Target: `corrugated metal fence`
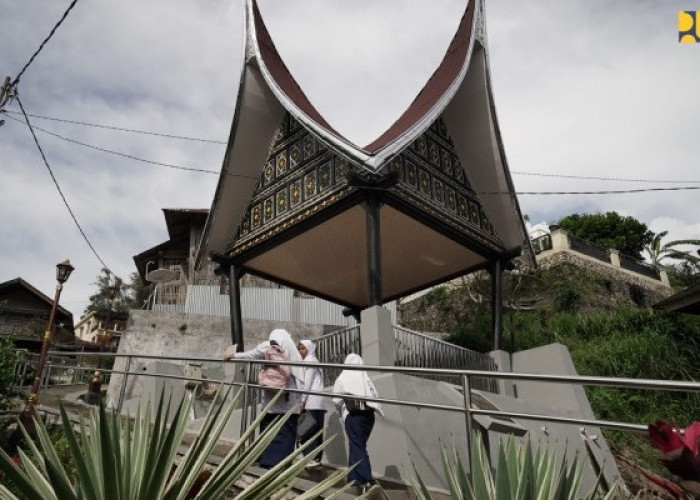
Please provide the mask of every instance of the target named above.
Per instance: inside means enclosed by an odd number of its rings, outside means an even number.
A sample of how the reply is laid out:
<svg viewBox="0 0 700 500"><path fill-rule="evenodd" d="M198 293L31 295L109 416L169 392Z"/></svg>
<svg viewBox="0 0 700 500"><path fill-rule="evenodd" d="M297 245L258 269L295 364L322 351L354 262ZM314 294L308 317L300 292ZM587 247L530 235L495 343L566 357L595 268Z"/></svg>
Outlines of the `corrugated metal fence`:
<svg viewBox="0 0 700 500"><path fill-rule="evenodd" d="M286 288L277 289L245 287L241 289L242 318L277 321L343 326L350 326L357 324L352 317L344 317L342 313L343 307L337 304L317 298L309 298L294 296L294 290ZM186 300L185 304L154 304L153 310L159 311L220 316L229 316L229 295L221 294L219 286L199 285L189 285L187 289ZM396 322L396 302L391 302L384 305L391 312L392 322Z"/></svg>

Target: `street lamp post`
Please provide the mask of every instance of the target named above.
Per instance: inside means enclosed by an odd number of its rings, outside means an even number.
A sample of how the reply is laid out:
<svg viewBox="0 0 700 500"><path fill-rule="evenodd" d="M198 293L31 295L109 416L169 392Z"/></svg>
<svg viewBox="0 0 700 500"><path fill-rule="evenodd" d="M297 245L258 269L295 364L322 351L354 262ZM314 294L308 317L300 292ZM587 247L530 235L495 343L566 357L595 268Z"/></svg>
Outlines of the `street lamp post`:
<svg viewBox="0 0 700 500"><path fill-rule="evenodd" d="M106 341L108 334L111 319L111 315L113 303L119 292L122 284L121 279L116 278L114 282L107 287L108 299L108 307L106 312L105 327L100 331L99 336L100 353L104 351ZM99 403L101 391L101 377L102 355L97 360L97 366L92 379L89 384L88 391L85 398L85 402L94 406Z"/></svg>
<svg viewBox="0 0 700 500"><path fill-rule="evenodd" d="M47 356L48 349L54 327L56 313L63 285L68 279L74 268L67 259L63 262L57 264L56 278L58 282L56 288L55 296L50 313L48 324L44 335L40 354L36 369L35 377L25 406L20 416L21 421L27 430L34 430L34 424L33 418L35 411L35 407L38 402L38 393Z"/></svg>

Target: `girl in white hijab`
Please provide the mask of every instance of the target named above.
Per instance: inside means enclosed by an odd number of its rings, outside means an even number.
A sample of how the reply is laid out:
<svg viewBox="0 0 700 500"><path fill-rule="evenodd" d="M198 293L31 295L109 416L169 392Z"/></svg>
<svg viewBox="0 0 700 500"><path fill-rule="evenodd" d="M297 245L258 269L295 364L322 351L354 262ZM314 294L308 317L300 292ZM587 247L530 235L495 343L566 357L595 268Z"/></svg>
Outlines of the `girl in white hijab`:
<svg viewBox="0 0 700 500"><path fill-rule="evenodd" d="M359 370L343 370L334 384L333 392L344 396L332 399L343 419L349 446L348 461L349 465L357 464L347 477L352 481L363 491L367 490L373 483L371 468L366 446L375 422L375 411L383 416L381 405L374 401L363 401L352 399L351 395L376 398L378 394L375 386L365 371ZM360 356L356 354L349 354L345 360L345 365L363 365L364 363Z"/></svg>
<svg viewBox="0 0 700 500"><path fill-rule="evenodd" d="M312 365L319 362L315 354L315 344L310 340L301 340L297 347L305 363L309 363L311 366L305 367L304 390L311 391L323 391L324 387L323 378L321 369ZM301 394L301 411L310 415L316 424L308 431L307 435L312 435L323 429L325 420L326 408L324 396L305 394ZM314 449L323 443L323 435L321 434L304 448L304 454L307 455ZM321 451L314 458L306 467L308 469L317 469L321 464Z"/></svg>
<svg viewBox="0 0 700 500"><path fill-rule="evenodd" d="M260 433L264 431L277 416L284 414L292 407L297 407L296 412L287 421L277 435L260 456L260 466L264 468L272 468L293 452L297 437L298 411L299 394L295 393L289 393L281 397L263 418L260 424ZM269 336L269 340L261 343L252 349L244 352L236 352L236 346L231 346L225 351L224 360L235 359L239 360L254 359L265 359L265 354L273 342L282 347L286 356L289 361L301 362L302 358L288 331L281 329L274 329ZM304 367L290 366L291 372L288 387L292 389L296 389L304 385ZM270 401L274 394L266 390L262 394L261 404L264 406Z"/></svg>

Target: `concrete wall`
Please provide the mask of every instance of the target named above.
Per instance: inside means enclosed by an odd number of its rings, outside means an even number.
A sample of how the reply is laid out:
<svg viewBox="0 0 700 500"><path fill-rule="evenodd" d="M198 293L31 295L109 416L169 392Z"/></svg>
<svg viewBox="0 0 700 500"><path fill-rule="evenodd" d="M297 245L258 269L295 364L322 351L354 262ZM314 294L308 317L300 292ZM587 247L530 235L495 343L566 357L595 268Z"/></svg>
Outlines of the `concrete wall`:
<svg viewBox="0 0 700 500"><path fill-rule="evenodd" d="M578 454L583 460L583 469L582 484L583 492L587 492L596 482L596 475L590 464L583 440L588 439L592 453L596 458L611 485L620 476L613 456L599 427L583 427L577 424L558 424L542 421L519 419L516 423L527 430L530 441L534 444L551 446L561 457L565 452L569 461ZM500 409L506 411L587 419L596 419L582 385L515 381L514 386L515 397L483 393L483 396ZM513 372L559 375L578 375L566 346L557 343L513 354ZM491 454L496 450L497 434L491 433Z"/></svg>
<svg viewBox="0 0 700 500"><path fill-rule="evenodd" d="M229 318L224 317L168 313L153 311L131 310L126 328L122 333L118 354L188 357L222 358L224 351L231 343ZM243 319L244 347L248 349L267 339L270 332L276 328L286 328L295 340L313 339L338 328L333 326L315 325ZM135 376L129 376L125 400L139 398L144 394L150 393L151 385L145 386L140 385ZM112 374L107 394L110 405L117 406L123 379L122 375ZM205 363L204 369L220 373L227 377L234 376L232 367L221 362ZM145 374L151 373L152 361L134 358L129 371ZM123 371L126 367L126 358L117 358L113 369ZM181 375L184 362L173 361L168 363L178 366L173 369Z"/></svg>
<svg viewBox="0 0 700 500"><path fill-rule="evenodd" d="M413 461L428 485L445 488L439 444L444 443L450 451L453 446L462 454L466 465L466 422L462 413L419 409L408 406L383 405L386 418L378 417L367 447L374 475L405 481L409 480ZM588 458L583 439L588 439L592 453L596 456L610 484L620 477L615 462L599 427L585 427L575 424L555 424L532 420L516 419L495 419L477 415L476 421L488 437L488 451L496 462L498 441L511 434L518 440L530 440L534 445L551 447L561 460L565 455L570 462L577 456L583 458L582 492L587 492L596 482L597 476ZM582 386L532 382L517 382L513 390L516 396L473 391L474 404L479 408L525 413L575 417L587 419L595 418ZM382 398L416 401L454 406L463 406L463 396L458 386L399 374L379 374L371 376ZM577 375L567 348L559 343L514 354L513 372ZM339 416L333 411L327 414L328 433L336 433L336 441L329 447L325 460L330 463L340 465L347 464L347 444Z"/></svg>

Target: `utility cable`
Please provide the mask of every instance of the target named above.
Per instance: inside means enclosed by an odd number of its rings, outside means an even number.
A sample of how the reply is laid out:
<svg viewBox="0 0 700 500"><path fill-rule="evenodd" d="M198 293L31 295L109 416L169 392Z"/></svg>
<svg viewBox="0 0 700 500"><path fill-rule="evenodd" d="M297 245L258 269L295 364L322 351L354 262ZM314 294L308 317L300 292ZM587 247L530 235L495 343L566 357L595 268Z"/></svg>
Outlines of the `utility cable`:
<svg viewBox="0 0 700 500"><path fill-rule="evenodd" d="M610 177L586 176L579 175L559 174L552 174L531 172L511 171L512 174L531 176L571 179L590 180L615 181L639 183L680 184L700 184L700 180L670 180L648 179L634 179Z"/></svg>
<svg viewBox="0 0 700 500"><path fill-rule="evenodd" d="M641 189L617 190L585 191L519 191L511 193L506 191L480 192L475 192L475 194L486 195L507 195L512 194L520 196L521 195L594 195L617 194L628 194L649 192L670 191L700 190L700 186L678 186L676 187L640 188Z"/></svg>
<svg viewBox="0 0 700 500"><path fill-rule="evenodd" d="M89 248L104 268L108 270L111 274L115 275L100 256L87 236L77 219L64 194L51 168L44 152L33 129L28 117L25 111L19 96L15 96L18 104L25 118L28 127L45 165L56 188L60 196L72 219Z"/></svg>
<svg viewBox="0 0 700 500"><path fill-rule="evenodd" d="M79 121L33 114L27 114L31 117L45 120L91 127L167 138L224 145L228 142L217 140L173 134L168 134L150 131ZM608 181L638 183L675 184L700 184L700 180L641 179L616 177L592 176L565 174L558 174L518 171L512 170L511 173L515 175L570 179ZM34 127L37 129L68 141L73 141L58 135L40 128ZM19 112L6 110L5 113L21 115ZM214 171L206 171L207 174ZM85 144L74 141L81 145ZM170 166L166 164L162 166Z"/></svg>
<svg viewBox="0 0 700 500"><path fill-rule="evenodd" d="M649 192L670 191L700 190L700 186L674 186L676 187L666 187L619 190L579 191L519 191L515 192L503 191L486 191L474 192L479 195L595 195L618 194L629 194ZM176 165L150 160L92 145L63 136L39 127L34 126L33 128L47 134L68 142L99 151L145 163L175 169L210 174L220 174L216 171ZM555 174L547 174L525 173L525 175L537 175L570 178L581 178L599 180L611 180L632 182L685 183L700 184L700 181L668 181L644 179L601 178L578 176L571 176ZM259 176L250 176L228 173L224 175L258 180ZM21 120L8 115L7 118L23 123ZM384 188L377 188L383 191Z"/></svg>
<svg viewBox="0 0 700 500"><path fill-rule="evenodd" d="M68 142L95 150L148 164L186 171L190 171L202 173L219 175L219 171L181 166L147 159L124 153L96 146L72 139L50 131L37 126L32 127L44 133ZM259 177L249 176L237 174L225 174L231 176L252 179L259 179ZM8 115L7 118L23 123L22 121Z"/></svg>
<svg viewBox="0 0 700 500"><path fill-rule="evenodd" d="M11 87L16 87L20 79L24 73L27 69L32 63L55 33L58 28L63 22L66 18L77 2L77 0L73 0L68 7L59 20L52 29L47 37L43 41L38 48L31 57L11 83Z"/></svg>
<svg viewBox="0 0 700 500"><path fill-rule="evenodd" d="M65 119L50 117L39 115L29 114L28 116L35 118L51 121L66 123L104 129L146 135L175 139L191 141L226 145L227 141L222 141L209 139L186 136L154 132L120 127ZM6 113L17 114L22 114L15 111L6 111Z"/></svg>

